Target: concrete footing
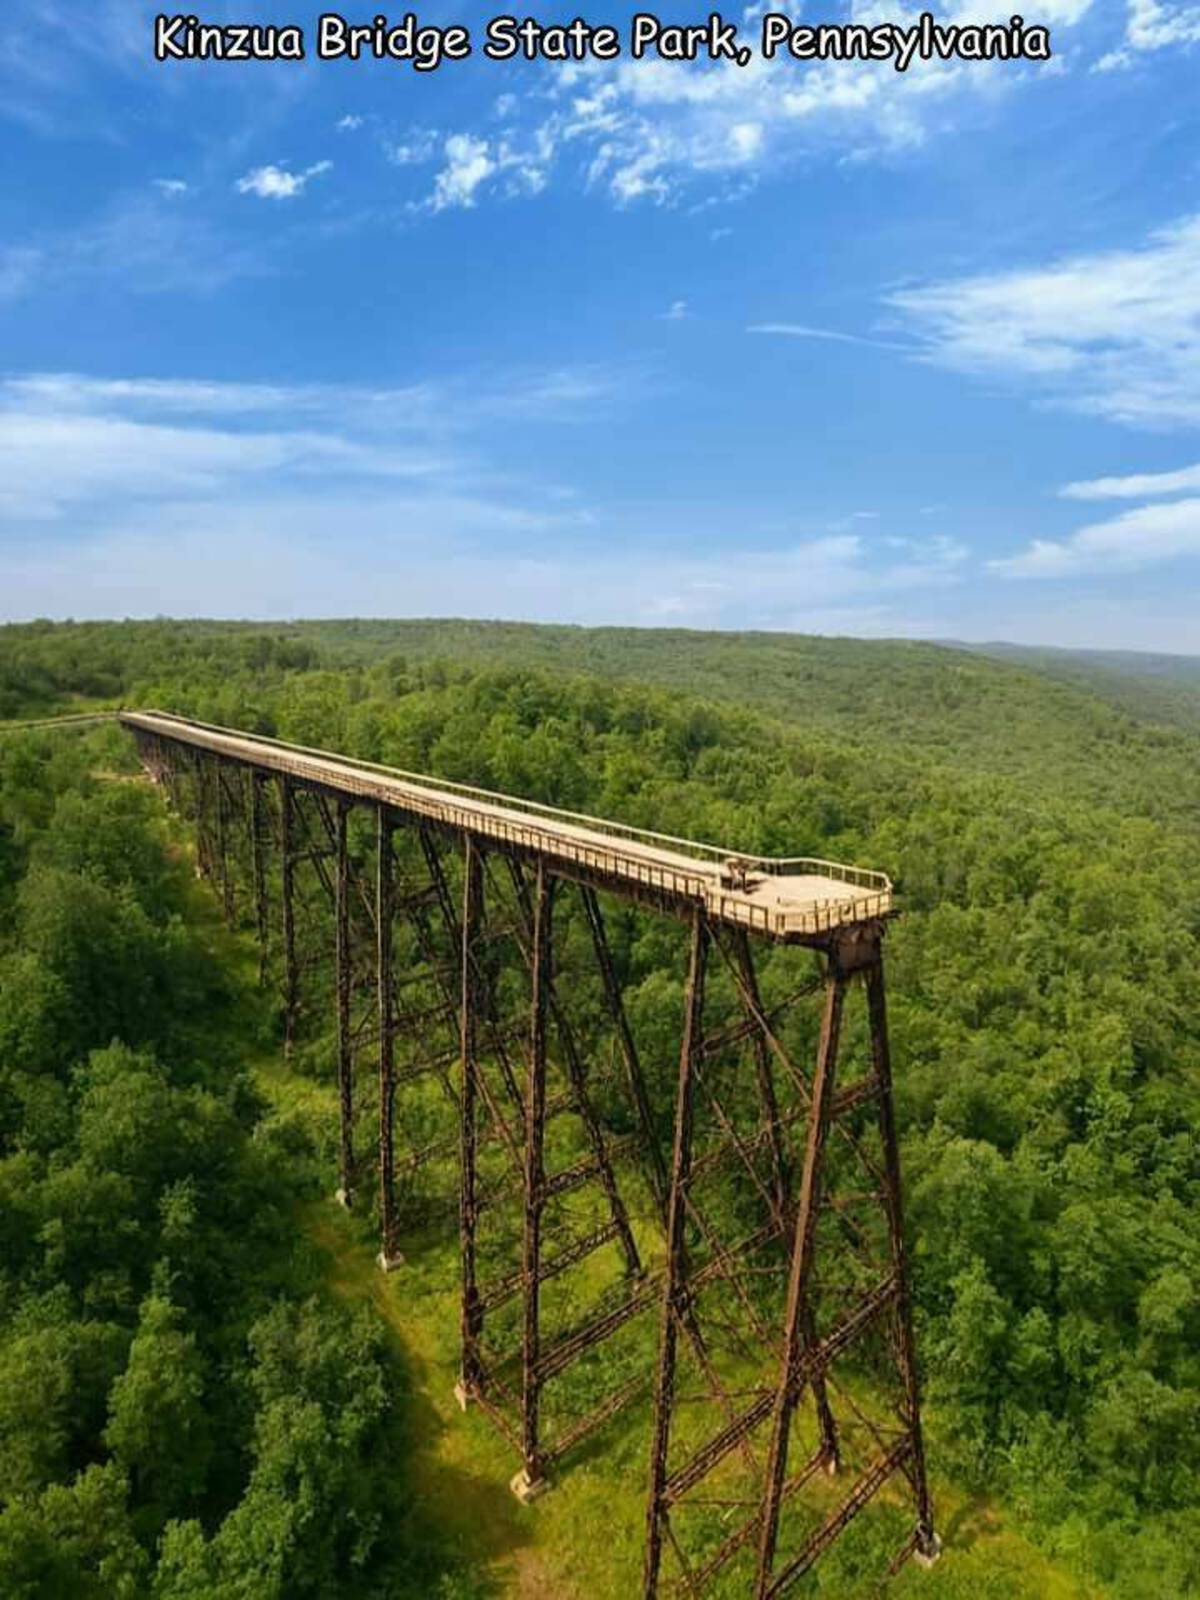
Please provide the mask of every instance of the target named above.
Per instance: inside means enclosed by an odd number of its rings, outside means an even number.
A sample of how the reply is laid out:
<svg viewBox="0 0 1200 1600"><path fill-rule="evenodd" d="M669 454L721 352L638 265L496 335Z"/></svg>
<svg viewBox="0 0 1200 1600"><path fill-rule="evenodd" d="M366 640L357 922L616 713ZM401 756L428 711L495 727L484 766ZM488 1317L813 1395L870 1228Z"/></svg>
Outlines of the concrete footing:
<svg viewBox="0 0 1200 1600"><path fill-rule="evenodd" d="M376 1258L376 1264L385 1274L395 1271L404 1264L404 1256L398 1252L389 1255L381 1249Z"/></svg>
<svg viewBox="0 0 1200 1600"><path fill-rule="evenodd" d="M826 1455L822 1463L821 1469L825 1476L835 1479L840 1473L840 1461L837 1453Z"/></svg>
<svg viewBox="0 0 1200 1600"><path fill-rule="evenodd" d="M521 1469L510 1481L510 1491L524 1504L529 1504L542 1496L550 1487L549 1481L544 1477L531 1482L528 1477L525 1469Z"/></svg>
<svg viewBox="0 0 1200 1600"><path fill-rule="evenodd" d="M914 1550L913 1559L917 1564L926 1569L931 1568L940 1558L942 1551L942 1542L939 1536L934 1532L927 1547L923 1551L919 1546Z"/></svg>

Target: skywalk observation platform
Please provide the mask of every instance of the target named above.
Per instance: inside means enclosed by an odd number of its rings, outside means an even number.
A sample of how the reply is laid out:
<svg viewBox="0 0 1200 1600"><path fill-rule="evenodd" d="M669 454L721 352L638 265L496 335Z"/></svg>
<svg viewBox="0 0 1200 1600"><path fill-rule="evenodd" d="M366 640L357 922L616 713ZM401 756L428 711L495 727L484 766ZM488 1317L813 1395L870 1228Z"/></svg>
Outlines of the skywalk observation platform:
<svg viewBox="0 0 1200 1600"><path fill-rule="evenodd" d="M701 906L709 919L784 942L819 943L836 930L887 917L892 910L892 883L884 874L815 858L759 858L373 763L156 711L119 713L119 722L136 733L207 752L261 772L276 774L346 799L385 806L404 818L469 835L478 842L539 856L558 874L686 911Z"/></svg>

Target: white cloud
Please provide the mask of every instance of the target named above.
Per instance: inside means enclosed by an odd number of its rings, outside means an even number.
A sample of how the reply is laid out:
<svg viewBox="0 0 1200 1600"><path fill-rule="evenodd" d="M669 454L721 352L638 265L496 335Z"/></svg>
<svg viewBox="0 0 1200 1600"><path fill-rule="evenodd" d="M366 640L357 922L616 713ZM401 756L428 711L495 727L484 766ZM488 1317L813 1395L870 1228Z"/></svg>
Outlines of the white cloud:
<svg viewBox="0 0 1200 1600"><path fill-rule="evenodd" d="M0 526L82 519L135 513L138 506L185 498L203 507L266 495L279 497L304 481L307 493L329 493L340 484L356 483L365 497L396 494L399 483L416 484L429 496L470 498L473 483L490 482L497 474L475 463L472 437L515 419L545 423L587 417L629 382L596 370L553 369L398 388L234 383L188 379L105 379L70 373L28 374L0 380Z"/></svg>
<svg viewBox="0 0 1200 1600"><path fill-rule="evenodd" d="M310 180L331 170L334 163L328 160L323 160L298 173L291 172L280 166L269 164L252 170L236 182L236 188L239 193L252 194L262 199L281 200L294 198L302 195Z"/></svg>
<svg viewBox="0 0 1200 1600"><path fill-rule="evenodd" d="M158 502L152 509L134 506L66 545L44 537L10 545L7 566L12 578L0 602L8 616L201 614L275 617L305 615L450 615L601 623L684 624L883 632L939 631L907 625L894 607L913 591L913 581L954 582L957 574L936 561L926 574L904 561L881 565L856 538L800 540L780 549L729 549L686 563L658 554L643 541L581 545L578 516L448 492L381 496L278 494L251 500Z"/></svg>
<svg viewBox="0 0 1200 1600"><path fill-rule="evenodd" d="M402 166L420 164L432 159L436 153L438 136L436 130L414 128L400 141L385 140L383 146L385 155L392 164Z"/></svg>
<svg viewBox="0 0 1200 1600"><path fill-rule="evenodd" d="M1195 490L1200 492L1200 463L1193 466L1170 472L1116 476L1073 482L1059 490L1061 497L1082 500L1120 499L1172 494Z"/></svg>
<svg viewBox="0 0 1200 1600"><path fill-rule="evenodd" d="M1139 55L1174 48L1188 49L1200 41L1200 5L1164 5L1157 0L1128 0L1126 31L1121 46L1096 61L1094 70L1102 72L1131 66Z"/></svg>
<svg viewBox="0 0 1200 1600"><path fill-rule="evenodd" d="M857 608L900 631L894 598L959 581L964 553L950 541L937 539L889 545L850 532L765 546L740 537L682 559L619 511L609 516L562 483L516 476L496 421L584 419L627 386L599 372L562 371L464 376L454 383L394 389L38 374L0 380L0 534L6 553L0 614L348 614L521 615L582 621L654 621L668 615L697 625L795 627ZM657 523L659 507L641 513Z"/></svg>
<svg viewBox="0 0 1200 1600"><path fill-rule="evenodd" d="M189 186L186 181L172 178L155 178L152 185L158 189L160 193L169 198L179 197L188 192Z"/></svg>
<svg viewBox="0 0 1200 1600"><path fill-rule="evenodd" d="M768 62L757 51L760 9L750 5L744 15L742 40L754 49L749 64L624 59L611 63L568 63L522 98L503 93L488 110L510 123L502 151L482 130L462 129L460 154L449 159L427 209L475 203L484 193L506 195L544 187L555 170L621 204L674 202L692 182L704 182L717 198L736 196L767 175L816 155L856 160L903 155L991 116L992 108L1009 93L1044 83L1054 63L918 61L899 73L890 62L828 61L799 64L783 54ZM924 6L876 0L849 0L850 20L867 25L889 23L914 28ZM1091 0L1044 0L1035 21L1062 31L1075 27L1091 9ZM937 13L939 22L964 24L1001 20L985 0L953 0ZM498 182L507 165L524 164L522 182Z"/></svg>
<svg viewBox="0 0 1200 1600"><path fill-rule="evenodd" d="M547 167L553 153L552 146L544 130L536 130L531 138L518 144L506 136L496 140L460 133L449 135L443 146L444 164L436 176L433 191L418 208L439 212L447 209L472 207L485 188L496 185L506 197L540 194L547 181Z"/></svg>
<svg viewBox="0 0 1200 1600"><path fill-rule="evenodd" d="M496 171L496 162L489 153L489 141L455 133L446 139L444 147L445 165L437 174L431 205L435 212L451 207L471 207L475 202L476 191Z"/></svg>
<svg viewBox="0 0 1200 1600"><path fill-rule="evenodd" d="M364 116L353 114L345 114L335 123L335 130L339 132L351 132L356 131L363 127L365 120Z"/></svg>
<svg viewBox="0 0 1200 1600"><path fill-rule="evenodd" d="M828 341L895 350L908 347L876 339L808 325L786 322L773 322L749 325L745 332L752 334L821 341Z"/></svg>
<svg viewBox="0 0 1200 1600"><path fill-rule="evenodd" d="M801 67L783 55L769 63L756 52L745 68L730 63L689 66L650 58L561 74L563 109L555 132L562 147L582 141L589 149L588 178L622 204L641 199L668 201L695 178L744 184L816 151L861 158L892 155L919 147L930 137L950 132L1016 86L1037 79L1013 63L921 62L902 75L889 63L819 61ZM850 7L854 22L915 24L921 8L859 0ZM1052 1L1040 11L1037 21L1072 26L1089 9L1089 0ZM981 12L974 0L962 0L939 12L941 22L964 22ZM747 43L757 39L756 24L743 35Z"/></svg>
<svg viewBox="0 0 1200 1600"><path fill-rule="evenodd" d="M756 122L737 122L730 127L730 144L733 155L737 162L749 162L759 157L764 145L764 133L762 125Z"/></svg>
<svg viewBox="0 0 1200 1600"><path fill-rule="evenodd" d="M1183 557L1200 555L1200 497L1134 508L1110 520L1085 526L1063 541L1034 540L1021 555L989 562L989 568L1009 578L1055 578L1098 573L1128 572Z"/></svg>
<svg viewBox="0 0 1200 1600"><path fill-rule="evenodd" d="M686 320L690 315L687 300L678 299L673 301L666 312L660 314L660 320L673 321Z"/></svg>
<svg viewBox="0 0 1200 1600"><path fill-rule="evenodd" d="M1200 421L1200 214L1154 232L1142 246L1068 257L1043 266L951 280L897 292L888 298L918 339L928 360L977 376L1010 379L1053 402L1129 424L1156 426L1193 425Z"/></svg>

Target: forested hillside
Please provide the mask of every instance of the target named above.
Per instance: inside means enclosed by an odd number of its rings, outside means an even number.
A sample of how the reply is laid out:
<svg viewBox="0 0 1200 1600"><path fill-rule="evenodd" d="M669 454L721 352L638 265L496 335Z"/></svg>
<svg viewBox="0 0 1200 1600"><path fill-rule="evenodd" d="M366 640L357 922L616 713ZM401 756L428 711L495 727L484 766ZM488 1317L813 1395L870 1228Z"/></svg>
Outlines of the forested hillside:
<svg viewBox="0 0 1200 1600"><path fill-rule="evenodd" d="M913 642L814 638L794 635L579 627L462 621L342 620L271 625L168 621L124 624L31 624L0 629L0 718L68 708L78 702L151 704L184 685L192 695L219 684L226 674L244 687L276 684L292 673L321 669L355 672L361 694L404 677L408 666L523 668L661 688L686 696L741 707L847 746L860 746L929 768L1010 775L1084 799L1109 801L1139 814L1197 817L1194 780L1200 723L1200 681L1182 660L1175 676L1116 670L1082 652L1008 651L1001 661L976 650Z"/></svg>
<svg viewBox="0 0 1200 1600"><path fill-rule="evenodd" d="M1200 657L1118 651L1041 649L998 644L965 647L1081 687L1140 718L1177 725L1193 732L1200 730Z"/></svg>
<svg viewBox="0 0 1200 1600"><path fill-rule="evenodd" d="M304 1128L269 1115L249 1072L256 1051L274 1051L274 1018L250 999L238 972L213 949L211 909L167 831L157 795L123 775L130 758L124 739L109 731L90 738L24 735L0 741L0 1325L0 1596L52 1600L254 1600L384 1593L408 1597L473 1594L451 1572L454 1556L421 1528L412 1508L401 1371L385 1358L379 1321L331 1297L320 1258L295 1226L296 1209L323 1176Z"/></svg>
<svg viewBox="0 0 1200 1600"><path fill-rule="evenodd" d="M889 937L892 1024L935 1488L987 1515L947 1518L948 1556L931 1574L905 1573L913 1594L1009 1596L1061 1593L1183 1597L1200 1586L1200 740L1035 671L933 646L453 624L307 624L284 628L162 623L0 630L0 713L14 717L117 701L167 708L760 853L829 855L891 872L905 910ZM348 1322L291 1224L317 1166L307 1134L265 1107L246 1073L273 1046L271 1005L251 999L155 794L126 780L130 752L108 731L0 738L0 1228L0 1593L182 1596L460 1593L501 1578L405 1522L388 1538L403 1486L405 1379L368 1312ZM630 952L633 997L675 980L650 939ZM871 1593L843 1571L829 1594ZM569 1554L549 1552L550 1574L571 1574Z"/></svg>

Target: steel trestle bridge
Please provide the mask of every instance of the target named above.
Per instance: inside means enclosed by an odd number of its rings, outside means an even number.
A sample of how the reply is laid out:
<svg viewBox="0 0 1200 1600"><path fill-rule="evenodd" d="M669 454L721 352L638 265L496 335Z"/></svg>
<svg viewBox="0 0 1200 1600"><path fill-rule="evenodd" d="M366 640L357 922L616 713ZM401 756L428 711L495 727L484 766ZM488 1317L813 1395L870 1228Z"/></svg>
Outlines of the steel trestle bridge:
<svg viewBox="0 0 1200 1600"><path fill-rule="evenodd" d="M893 895L887 877L823 861L757 859L166 713L121 711L147 772L195 824L198 868L216 884L228 919L255 928L264 979L281 985L285 1053L333 1049L339 1092L339 1198L358 1208L376 1197L384 1270L403 1270L402 1244L436 1219L457 1212L460 1261L459 1402L479 1408L510 1442L520 1466L511 1487L530 1501L628 1409L651 1400L642 1596L698 1596L710 1588L771 1600L788 1592L869 1504L895 1533L889 1570L938 1555L924 1458L885 1001L883 943ZM674 961L677 981L633 981L637 940L653 940L656 970Z"/></svg>

